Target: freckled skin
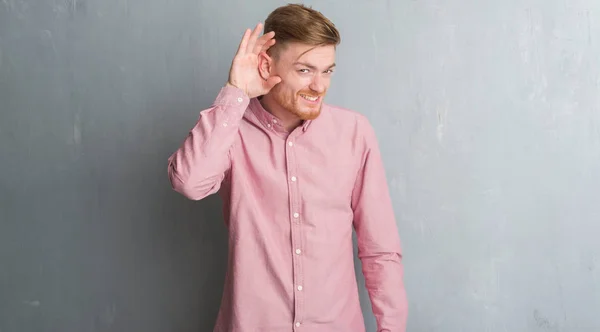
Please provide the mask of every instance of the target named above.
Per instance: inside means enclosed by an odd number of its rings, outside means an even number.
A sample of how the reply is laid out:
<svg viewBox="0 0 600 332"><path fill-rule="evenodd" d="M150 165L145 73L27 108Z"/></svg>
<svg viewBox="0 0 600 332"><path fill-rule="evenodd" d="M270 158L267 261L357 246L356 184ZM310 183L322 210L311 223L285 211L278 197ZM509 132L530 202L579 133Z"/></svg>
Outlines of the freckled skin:
<svg viewBox="0 0 600 332"><path fill-rule="evenodd" d="M324 98L330 85L335 63L335 46L331 45L319 46L317 47L299 43L289 43L272 58L265 56L261 58L261 72L265 77L278 76L282 80L271 91L262 98L261 102L265 108L279 118L283 120L284 124L292 127L303 120L309 120L317 118L320 114ZM303 96L318 97L315 101L306 100Z"/></svg>

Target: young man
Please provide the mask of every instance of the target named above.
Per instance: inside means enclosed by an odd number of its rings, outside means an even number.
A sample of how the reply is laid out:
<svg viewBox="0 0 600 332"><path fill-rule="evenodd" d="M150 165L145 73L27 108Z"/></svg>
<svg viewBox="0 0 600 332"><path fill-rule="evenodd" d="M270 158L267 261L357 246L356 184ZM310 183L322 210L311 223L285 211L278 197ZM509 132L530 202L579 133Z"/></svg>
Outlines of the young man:
<svg viewBox="0 0 600 332"><path fill-rule="evenodd" d="M379 332L404 332L407 315L400 242L376 137L367 119L359 113L325 104L324 100L335 64L335 50L340 41L339 33L333 24L319 12L301 5L287 5L274 10L265 21L265 34L259 37L263 25L258 24L253 31L246 30L232 63L228 82L221 90L211 107L201 112L199 119L181 146L169 159L168 175L174 190L193 200L199 200L218 192L224 201L225 222L229 232L229 262L222 302L214 332L280 332L297 331L320 332L365 332L354 271L352 235L353 226L358 238L358 253Z"/></svg>

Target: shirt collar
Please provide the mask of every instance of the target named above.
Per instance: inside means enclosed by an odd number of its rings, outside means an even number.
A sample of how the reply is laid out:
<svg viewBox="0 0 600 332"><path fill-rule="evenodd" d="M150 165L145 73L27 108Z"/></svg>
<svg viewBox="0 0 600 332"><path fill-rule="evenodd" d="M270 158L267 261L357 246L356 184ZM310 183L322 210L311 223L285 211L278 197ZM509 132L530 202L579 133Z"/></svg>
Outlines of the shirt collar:
<svg viewBox="0 0 600 332"><path fill-rule="evenodd" d="M288 133L282 125L282 121L278 118L269 112L263 107L258 98L252 98L250 102L250 108L253 114L257 117L261 124L271 130L282 133ZM305 120L302 124L302 130L306 131L309 126L312 122L312 120Z"/></svg>

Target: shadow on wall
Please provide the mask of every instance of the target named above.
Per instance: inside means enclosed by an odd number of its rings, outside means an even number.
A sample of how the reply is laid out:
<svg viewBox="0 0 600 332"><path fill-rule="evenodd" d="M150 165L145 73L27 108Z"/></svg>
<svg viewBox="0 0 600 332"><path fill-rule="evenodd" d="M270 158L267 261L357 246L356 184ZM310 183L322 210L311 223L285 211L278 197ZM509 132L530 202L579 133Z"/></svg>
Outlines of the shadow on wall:
<svg viewBox="0 0 600 332"><path fill-rule="evenodd" d="M5 255L0 255L0 331L90 331L199 332L212 330L220 303L227 261L227 237L219 199L215 194L202 201L191 201L172 190L167 178L167 158L178 148L197 118L201 104L192 93L165 91L164 96L143 96L128 103L106 93L94 93L95 83L83 86L78 128L81 136L76 146L66 146L61 135L69 130L69 115L56 112L57 121L47 121L45 128L50 134L30 146L36 149L29 154L24 144L15 148L15 159L22 165L21 170L30 176L10 194L14 198L5 213L9 222L2 223L0 247ZM28 132L15 131L27 138Z"/></svg>
<svg viewBox="0 0 600 332"><path fill-rule="evenodd" d="M141 154L140 160L133 161L138 165L134 169L145 169L147 165L155 164L148 171L148 176L156 179L156 185L154 199L146 204L153 212L153 231L164 252L161 256L161 262L157 265L166 275L164 281L168 282L154 300L172 299L173 303L162 304L166 330L179 331L212 331L221 301L227 261L227 233L223 220L221 199L215 194L200 201L192 201L172 190L167 174L167 158L178 148L197 119L199 111L208 106L213 99L209 97L197 104L188 106L169 103L151 114L162 114L160 119L146 118L147 124L152 130L147 131L162 134L153 139L149 137L142 142L153 142L142 151L159 150L147 155ZM143 191L149 189L143 185L139 187L140 195L144 195ZM192 115L186 119L182 119L181 114ZM168 100L178 100L176 97Z"/></svg>
<svg viewBox="0 0 600 332"><path fill-rule="evenodd" d="M193 106L178 105L177 100L186 100L175 95L168 98L171 102L157 102L129 125L136 127L133 132L125 135L125 141L132 142L118 149L118 155L112 155L109 159L118 160L121 170L111 175L110 183L117 184L118 190L102 190L113 194L109 199L117 212L116 219L120 221L120 225L114 225L111 241L117 241L114 253L119 262L115 270L119 271L116 292L119 304L111 330L118 331L212 331L220 305L227 262L227 234L223 221L222 204L217 194L200 201L191 201L171 189L167 174L167 159L180 145L195 122L199 111L207 102Z"/></svg>

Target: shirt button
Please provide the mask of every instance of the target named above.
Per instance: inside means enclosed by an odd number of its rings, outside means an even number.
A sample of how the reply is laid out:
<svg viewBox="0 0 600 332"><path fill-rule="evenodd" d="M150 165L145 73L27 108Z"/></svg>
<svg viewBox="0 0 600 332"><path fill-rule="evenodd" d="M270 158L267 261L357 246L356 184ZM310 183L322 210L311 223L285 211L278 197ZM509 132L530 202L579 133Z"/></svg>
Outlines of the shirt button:
<svg viewBox="0 0 600 332"><path fill-rule="evenodd" d="M293 217L294 215L294 218L298 218L299 217L299 213L294 213Z"/></svg>
<svg viewBox="0 0 600 332"><path fill-rule="evenodd" d="M291 180L295 182L297 179L294 175L293 177L292 175Z"/></svg>
<svg viewBox="0 0 600 332"><path fill-rule="evenodd" d="M272 120L273 123L277 123L277 120L275 119Z"/></svg>
<svg viewBox="0 0 600 332"><path fill-rule="evenodd" d="M301 253L301 249L296 249L296 252L295 250L296 254L300 255Z"/></svg>
<svg viewBox="0 0 600 332"><path fill-rule="evenodd" d="M289 141L291 142L288 142L289 147L290 146L293 146L293 142Z"/></svg>
<svg viewBox="0 0 600 332"><path fill-rule="evenodd" d="M237 101L241 103L243 100L243 98L239 97L238 97Z"/></svg>
<svg viewBox="0 0 600 332"><path fill-rule="evenodd" d="M303 288L300 284L298 287L297 285L297 289L300 291L302 291Z"/></svg>
<svg viewBox="0 0 600 332"><path fill-rule="evenodd" d="M269 124L266 125L270 128L271 126L270 122Z"/></svg>
<svg viewBox="0 0 600 332"><path fill-rule="evenodd" d="M296 322L295 325L296 327L300 327L301 323L300 322Z"/></svg>
<svg viewBox="0 0 600 332"><path fill-rule="evenodd" d="M229 125L227 123L223 123L223 126L226 127Z"/></svg>

